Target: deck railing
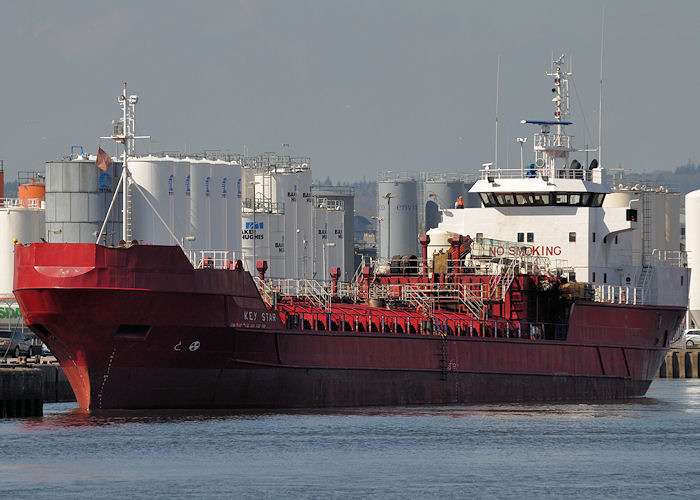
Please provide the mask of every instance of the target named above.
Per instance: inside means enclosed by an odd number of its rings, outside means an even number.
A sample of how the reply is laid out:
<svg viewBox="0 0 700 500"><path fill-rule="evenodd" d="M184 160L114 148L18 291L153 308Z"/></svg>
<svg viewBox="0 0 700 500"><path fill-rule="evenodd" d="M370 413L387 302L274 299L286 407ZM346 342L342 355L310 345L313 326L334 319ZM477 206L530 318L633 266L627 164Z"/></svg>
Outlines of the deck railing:
<svg viewBox="0 0 700 500"><path fill-rule="evenodd" d="M569 326L563 324L485 319L462 319L446 317L411 316L404 314L398 314L371 312L356 313L340 311L330 312L310 312L293 308L280 311L281 320L288 328L315 331L399 334L407 334L472 337L490 338L566 340Z"/></svg>

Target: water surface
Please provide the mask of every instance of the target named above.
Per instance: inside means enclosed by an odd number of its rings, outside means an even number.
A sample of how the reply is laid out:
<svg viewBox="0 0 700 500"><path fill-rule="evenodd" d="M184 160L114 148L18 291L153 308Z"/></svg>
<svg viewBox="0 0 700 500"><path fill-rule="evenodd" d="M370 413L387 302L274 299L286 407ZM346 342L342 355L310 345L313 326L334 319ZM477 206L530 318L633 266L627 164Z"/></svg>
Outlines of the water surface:
<svg viewBox="0 0 700 500"><path fill-rule="evenodd" d="M211 497L250 498L387 498L486 497L509 498L619 498L660 497L697 498L700 494L698 467L700 456L700 380L655 380L645 398L623 402L590 404L504 404L268 412L129 412L98 416L86 414L71 404L45 404L44 417L0 421L0 435L3 439L0 463L0 491L9 498L135 498L156 496L174 498Z"/></svg>

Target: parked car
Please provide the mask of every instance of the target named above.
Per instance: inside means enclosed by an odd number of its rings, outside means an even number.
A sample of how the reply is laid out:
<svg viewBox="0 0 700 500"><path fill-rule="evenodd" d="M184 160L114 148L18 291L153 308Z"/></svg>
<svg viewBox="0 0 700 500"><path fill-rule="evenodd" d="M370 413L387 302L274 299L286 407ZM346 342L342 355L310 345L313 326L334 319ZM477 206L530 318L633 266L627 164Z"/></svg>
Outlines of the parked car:
<svg viewBox="0 0 700 500"><path fill-rule="evenodd" d="M30 342L21 331L0 330L0 357L19 357L22 355L28 356L30 353L31 346Z"/></svg>
<svg viewBox="0 0 700 500"><path fill-rule="evenodd" d="M684 332L680 342L689 348L700 347L700 329L688 329L684 331Z"/></svg>

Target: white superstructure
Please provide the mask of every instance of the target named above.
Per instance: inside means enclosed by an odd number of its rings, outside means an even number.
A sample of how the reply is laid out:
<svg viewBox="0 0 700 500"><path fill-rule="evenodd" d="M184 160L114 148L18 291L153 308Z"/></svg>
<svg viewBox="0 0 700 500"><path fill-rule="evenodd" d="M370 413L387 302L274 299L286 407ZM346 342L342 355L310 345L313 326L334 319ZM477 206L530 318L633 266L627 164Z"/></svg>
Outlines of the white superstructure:
<svg viewBox="0 0 700 500"><path fill-rule="evenodd" d="M601 295L611 294L610 299L669 305L686 305L689 274L679 247L680 235L680 195L663 188L618 185L612 188L603 183L603 169L595 159L586 166L568 158L574 151L573 138L565 133L564 127L572 123L561 120L568 114L568 78L572 75L563 70L561 57L548 75L554 78L554 121L522 121L541 127L533 138L535 163L515 169L504 169L486 163L470 192L480 195L482 207L444 210L438 230L474 237L492 257L506 259L521 255L545 259L548 263L569 271L572 278L594 284Z"/></svg>

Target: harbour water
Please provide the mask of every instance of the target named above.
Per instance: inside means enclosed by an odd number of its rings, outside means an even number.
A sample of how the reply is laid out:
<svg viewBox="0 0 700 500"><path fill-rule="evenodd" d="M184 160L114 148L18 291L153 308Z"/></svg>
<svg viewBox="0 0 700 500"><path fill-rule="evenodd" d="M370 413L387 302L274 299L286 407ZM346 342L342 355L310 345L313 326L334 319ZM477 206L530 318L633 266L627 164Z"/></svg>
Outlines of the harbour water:
<svg viewBox="0 0 700 500"><path fill-rule="evenodd" d="M494 497L499 498L697 498L700 487L700 379L654 381L646 398L622 402L591 404L511 404L353 409L314 411L179 412L133 412L94 416L81 412L72 404L47 404L42 417L1 421L0 490L4 498L132 498L155 497L182 498L438 498Z"/></svg>

